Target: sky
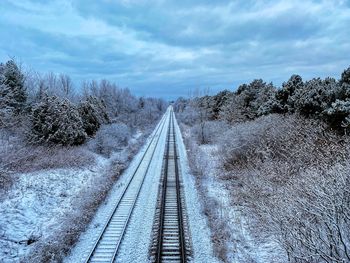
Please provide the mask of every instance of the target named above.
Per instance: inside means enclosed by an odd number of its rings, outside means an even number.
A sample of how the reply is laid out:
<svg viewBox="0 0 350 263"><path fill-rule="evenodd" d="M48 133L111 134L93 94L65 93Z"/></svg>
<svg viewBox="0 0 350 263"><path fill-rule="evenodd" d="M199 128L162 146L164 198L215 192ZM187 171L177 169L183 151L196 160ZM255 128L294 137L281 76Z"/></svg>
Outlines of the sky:
<svg viewBox="0 0 350 263"><path fill-rule="evenodd" d="M208 90L212 93L225 89L235 90L241 83L248 83L257 77L279 86L293 74L299 74L305 79L330 76L338 79L342 71L350 65L350 0L261 0L257 1L249 0L224 1L220 0L97 0L0 0L0 61L4 62L10 58L14 57L28 67L41 73L50 72L69 74L77 87L83 80L108 79L140 96L155 96L172 99L181 96L188 96L196 90Z"/></svg>

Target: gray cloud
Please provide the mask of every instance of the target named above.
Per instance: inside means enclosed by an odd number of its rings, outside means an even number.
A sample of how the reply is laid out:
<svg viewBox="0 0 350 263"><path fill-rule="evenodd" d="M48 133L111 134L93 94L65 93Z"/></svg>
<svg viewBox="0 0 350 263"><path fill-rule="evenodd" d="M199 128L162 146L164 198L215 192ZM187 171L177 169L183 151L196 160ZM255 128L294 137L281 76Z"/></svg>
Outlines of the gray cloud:
<svg viewBox="0 0 350 263"><path fill-rule="evenodd" d="M241 83L250 81L255 78L263 78L267 81L272 81L278 85L292 74L298 73L306 78L330 76L338 77L343 69L349 65L350 37L350 8L347 1L307 0L289 1L285 0L239 1L205 1L125 0L121 1L111 0L95 1L91 0L59 1L25 0L16 2L5 0L0 3L2 14L0 18L1 35L0 46L0 59L4 60L11 56L16 56L27 64L40 71L64 72L71 75L76 82L93 78L107 78L142 95L159 95L171 98L182 95L187 95L191 89L212 87L213 92L225 88L232 88Z"/></svg>

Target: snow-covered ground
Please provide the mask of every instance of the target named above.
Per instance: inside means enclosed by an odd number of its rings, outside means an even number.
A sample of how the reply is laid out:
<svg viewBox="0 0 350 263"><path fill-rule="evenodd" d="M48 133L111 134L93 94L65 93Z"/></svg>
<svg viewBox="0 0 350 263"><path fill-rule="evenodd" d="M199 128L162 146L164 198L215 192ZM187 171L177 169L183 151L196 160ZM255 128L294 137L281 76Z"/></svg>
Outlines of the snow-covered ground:
<svg viewBox="0 0 350 263"><path fill-rule="evenodd" d="M35 241L54 229L58 228L59 219L64 215L71 212L74 208L73 203L80 191L89 187L93 187L92 183L94 178L96 178L107 165L107 160L101 157L97 157L96 162L93 166L82 169L57 169L28 173L18 175L18 179L13 185L6 197L0 204L0 262L16 262L29 251L32 245L28 244Z"/></svg>
<svg viewBox="0 0 350 263"><path fill-rule="evenodd" d="M233 203L232 197L230 193L229 182L224 180L222 174L220 167L218 148L215 144L210 145L195 145L196 149L194 155L194 161L199 163L203 172L197 179L197 186L201 194L200 202L205 210L212 227L211 232L213 239L218 241L221 247L217 247L216 252L217 254L225 253L219 256L229 262L235 263L250 262L259 263L286 262L286 258L282 250L277 242L266 237L262 242L257 239L254 234L254 229L250 229L247 221L249 218L243 214L239 205ZM184 130L185 136L190 136L189 132Z"/></svg>
<svg viewBox="0 0 350 263"><path fill-rule="evenodd" d="M98 192L100 187L106 187L110 182L112 176L118 176L119 170L128 163L128 156L133 147L138 147L143 133L138 130L130 140L129 147L113 153L110 158L105 158L100 155L89 152L93 157L94 161L82 167L59 169L49 169L26 173L19 173L14 175L15 180L10 188L2 195L0 205L0 262L19 262L33 251L33 248L39 243L44 244L51 241L46 239L54 233L59 234L61 229L65 229L62 224L66 224L70 220L75 220L84 209L93 209L91 207L93 200L88 200L89 194ZM88 207L84 206L88 203Z"/></svg>
<svg viewBox="0 0 350 263"><path fill-rule="evenodd" d="M202 213L200 198L198 192L196 188L195 181L191 173L189 168L186 149L182 138L180 129L177 122L175 123L177 146L178 144L178 152L180 160L180 169L184 187L185 193L186 206L188 215L189 227L191 235L192 242L193 262L204 263L213 263L220 261L214 256L213 249L210 237L210 230L208 226L207 217Z"/></svg>

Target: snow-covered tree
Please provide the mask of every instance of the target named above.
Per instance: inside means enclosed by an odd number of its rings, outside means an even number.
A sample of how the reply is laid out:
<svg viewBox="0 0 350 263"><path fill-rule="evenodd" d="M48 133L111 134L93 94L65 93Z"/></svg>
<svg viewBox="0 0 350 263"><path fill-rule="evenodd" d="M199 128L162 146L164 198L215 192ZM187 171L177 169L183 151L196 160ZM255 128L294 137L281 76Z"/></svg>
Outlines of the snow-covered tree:
<svg viewBox="0 0 350 263"><path fill-rule="evenodd" d="M328 109L324 111L324 114L327 120L333 128L338 129L345 128L343 129L348 130L350 127L350 100L344 101L340 100L336 100Z"/></svg>
<svg viewBox="0 0 350 263"><path fill-rule="evenodd" d="M84 129L88 136L91 136L95 134L102 124L108 123L109 119L106 111L106 107L104 106L103 102L98 99L98 98L91 96L89 96L86 100L82 101L78 106L78 110L83 122Z"/></svg>
<svg viewBox="0 0 350 263"><path fill-rule="evenodd" d="M275 87L270 83L266 83L261 79L257 79L248 84L240 85L236 92L232 95L229 98L222 108L221 116L225 119L230 122L239 122L256 118L257 116L266 114L270 113L269 111L268 104L271 104L270 100L275 96Z"/></svg>
<svg viewBox="0 0 350 263"><path fill-rule="evenodd" d="M277 113L281 114L286 113L291 113L295 112L295 94L302 90L304 88L304 84L302 78L298 75L292 75L288 81L282 84L282 88L270 93L271 94L270 98L261 104L258 111L259 115L266 115L272 113Z"/></svg>
<svg viewBox="0 0 350 263"><path fill-rule="evenodd" d="M14 61L10 60L5 64L0 63L0 127L11 126L14 122L17 116L23 109L25 105L27 97L26 90L24 86L24 76Z"/></svg>
<svg viewBox="0 0 350 263"><path fill-rule="evenodd" d="M23 108L25 104L27 97L26 88L25 90L24 83L24 76L23 74L17 65L13 60L9 60L3 67L1 71L2 71L3 76L2 81L4 85L8 86L12 93L12 96L15 102L15 105L10 105L19 110Z"/></svg>
<svg viewBox="0 0 350 263"><path fill-rule="evenodd" d="M173 107L175 112L180 113L184 112L186 108L189 104L190 100L183 97L180 97L174 102Z"/></svg>
<svg viewBox="0 0 350 263"><path fill-rule="evenodd" d="M339 82L340 88L340 90L339 99L343 100L350 99L350 67L349 67L341 74L341 78Z"/></svg>
<svg viewBox="0 0 350 263"><path fill-rule="evenodd" d="M100 127L101 124L97 116L96 111L94 105L93 105L87 101L82 101L78 106L78 110L82 120L84 129L87 135L89 136L93 136L97 131Z"/></svg>
<svg viewBox="0 0 350 263"><path fill-rule="evenodd" d="M13 94L11 89L6 85L2 83L1 84L1 79L0 81L0 127L10 126L9 125L12 120L15 109L13 105L15 105L16 101ZM1 74L0 77L1 78Z"/></svg>
<svg viewBox="0 0 350 263"><path fill-rule="evenodd" d="M305 83L303 89L298 89L293 97L296 110L302 114L306 116L318 116L330 106L335 101L338 90L338 85L335 79L331 78L327 78L323 80L319 78L315 78Z"/></svg>
<svg viewBox="0 0 350 263"><path fill-rule="evenodd" d="M282 89L278 90L276 96L276 98L280 106L280 112L283 113L288 112L293 113L295 110L295 101L294 94L299 91L301 91L304 87L304 83L301 76L297 75L293 74L288 81L283 83L282 85Z"/></svg>
<svg viewBox="0 0 350 263"><path fill-rule="evenodd" d="M212 118L215 119L219 119L220 113L225 106L229 100L233 95L233 92L226 90L224 90L213 96L213 101Z"/></svg>
<svg viewBox="0 0 350 263"><path fill-rule="evenodd" d="M84 130L83 122L76 107L66 99L62 99L55 96L48 97L45 97L43 101L33 106L30 118L31 122L31 128L29 136L30 142L35 143L51 143L65 145L75 145L83 143L86 138L86 134Z"/></svg>

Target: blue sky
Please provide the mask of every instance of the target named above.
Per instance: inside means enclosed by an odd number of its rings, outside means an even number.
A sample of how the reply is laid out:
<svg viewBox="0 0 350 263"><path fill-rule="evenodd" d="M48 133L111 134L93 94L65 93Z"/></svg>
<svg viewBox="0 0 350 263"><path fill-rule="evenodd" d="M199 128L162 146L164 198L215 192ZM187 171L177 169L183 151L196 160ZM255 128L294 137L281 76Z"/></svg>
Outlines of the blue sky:
<svg viewBox="0 0 350 263"><path fill-rule="evenodd" d="M239 84L249 82L257 77L279 85L293 74L298 72L304 79L329 76L339 78L341 72L350 65L350 1L331 0L327 1L315 0L262 0L258 1L246 0L227 1L219 0L200 1L196 0L119 0L21 0L17 1L1 0L0 5L0 60L4 61L11 57L15 57L26 65L40 72L49 72L66 73L72 77L77 86L82 80L100 79L104 78L115 82L120 86L129 88L138 95L172 98L188 95L192 90L209 88L213 92L223 89L235 89Z"/></svg>

